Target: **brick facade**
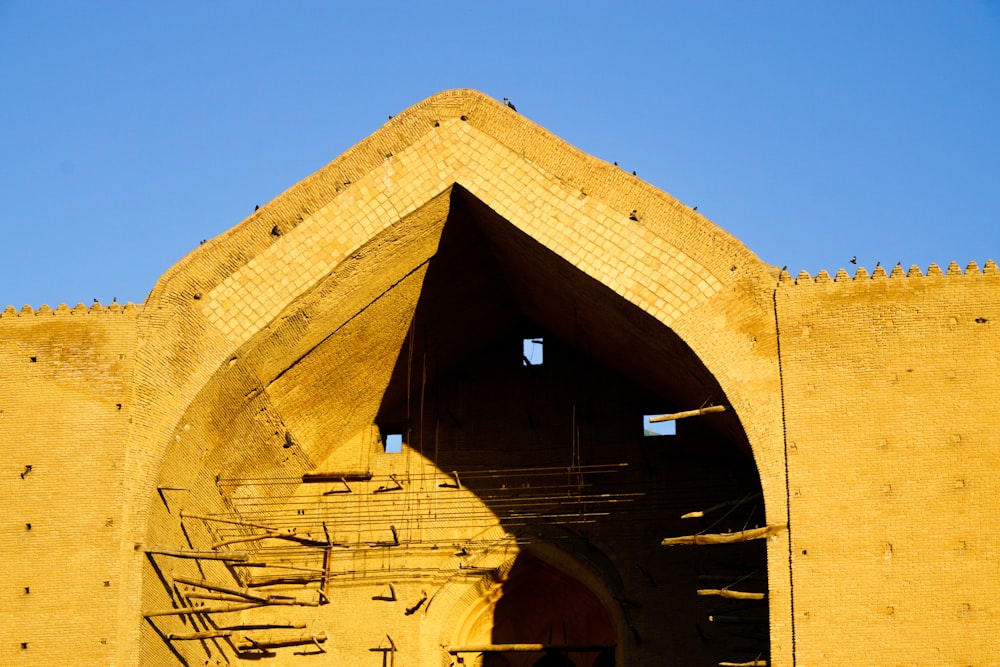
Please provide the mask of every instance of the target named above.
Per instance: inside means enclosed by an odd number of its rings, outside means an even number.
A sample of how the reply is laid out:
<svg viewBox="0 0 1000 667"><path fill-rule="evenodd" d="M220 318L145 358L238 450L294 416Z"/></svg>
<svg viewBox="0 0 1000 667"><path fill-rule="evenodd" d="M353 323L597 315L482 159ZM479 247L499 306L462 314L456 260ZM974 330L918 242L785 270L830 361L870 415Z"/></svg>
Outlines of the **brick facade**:
<svg viewBox="0 0 1000 667"><path fill-rule="evenodd" d="M5 311L0 318L4 525L0 533L4 664L221 664L261 659L275 665L346 664L533 664L541 652L473 652L477 646L521 643L576 647L575 664L908 664L999 665L989 642L1000 622L994 582L1000 525L991 512L999 500L989 477L1000 465L991 387L1000 360L998 267L919 271L791 278L766 264L703 216L617 167L585 155L506 107L473 91L447 91L420 103L226 233L196 249L161 278L144 305ZM737 545L664 547L664 537L771 526L767 539ZM674 436L644 437L641 416L725 404L727 412L680 420ZM696 594L729 586L768 594L753 604ZM217 613L148 615L196 604L243 609ZM545 349L537 368L522 360L522 342ZM178 553L214 551L234 560L180 557ZM721 506L728 508L694 521L680 515ZM384 448L390 433L404 441L398 454Z"/></svg>

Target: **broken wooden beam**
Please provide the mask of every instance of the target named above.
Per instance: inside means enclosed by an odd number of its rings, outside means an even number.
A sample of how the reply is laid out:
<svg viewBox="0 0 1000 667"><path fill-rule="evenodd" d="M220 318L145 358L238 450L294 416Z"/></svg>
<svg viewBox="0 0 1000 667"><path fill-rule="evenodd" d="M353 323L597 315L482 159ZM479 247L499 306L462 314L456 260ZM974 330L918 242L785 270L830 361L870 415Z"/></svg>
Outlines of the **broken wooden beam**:
<svg viewBox="0 0 1000 667"><path fill-rule="evenodd" d="M657 423L692 417L707 414L723 412L729 409L725 406L721 405L716 405L698 409L657 416L648 418L650 423Z"/></svg>
<svg viewBox="0 0 1000 667"><path fill-rule="evenodd" d="M281 529L261 534L228 539L217 542L212 545L212 549L216 549L233 544L257 541L268 539L278 539L296 542L305 546L310 546L323 547L330 546L326 541L314 539L313 537L297 535L292 529Z"/></svg>
<svg viewBox="0 0 1000 667"><path fill-rule="evenodd" d="M232 595L238 596L246 599L264 603L269 601L268 597L255 592L247 588L240 588L218 584L204 580L173 573L172 578L175 583L185 584Z"/></svg>
<svg viewBox="0 0 1000 667"><path fill-rule="evenodd" d="M206 631L183 634L178 634L172 633L167 635L167 639L171 641L199 640L224 637L229 637L232 635L232 631L228 630L215 630L211 631Z"/></svg>
<svg viewBox="0 0 1000 667"><path fill-rule="evenodd" d="M258 576L252 576L247 580L247 585L253 588L285 584L294 585L304 585L315 582L322 582L325 576L324 573L311 573L309 574L262 575Z"/></svg>
<svg viewBox="0 0 1000 667"><path fill-rule="evenodd" d="M246 624L226 626L220 626L218 630L239 631L266 630L271 629L305 629L308 625L303 622L285 622L281 623Z"/></svg>
<svg viewBox="0 0 1000 667"><path fill-rule="evenodd" d="M785 525L772 525L730 533L712 534L696 534L663 539L661 545L665 546L688 545L704 545L736 543L765 538L777 533L784 529Z"/></svg>
<svg viewBox="0 0 1000 667"><path fill-rule="evenodd" d="M241 651L248 651L256 649L266 649L307 644L317 644L325 642L327 638L325 632L316 635L304 634L284 638L278 637L254 638L245 635L244 642L237 644L237 649Z"/></svg>
<svg viewBox="0 0 1000 667"><path fill-rule="evenodd" d="M242 551L208 551L185 549L180 549L155 546L157 547L147 547L142 550L147 554L162 555L179 558L243 562L248 561L249 557L248 552Z"/></svg>
<svg viewBox="0 0 1000 667"><path fill-rule="evenodd" d="M184 591L183 596L189 599L195 599L219 601L242 603L248 601L245 597L229 594L212 592L190 591Z"/></svg>
<svg viewBox="0 0 1000 667"><path fill-rule="evenodd" d="M183 596L189 599L200 599L238 603L247 602L247 598L241 595L222 593L205 592L195 591L184 591ZM253 602L253 606L273 605L298 606L319 606L320 602L313 600L302 600L296 597L282 596L268 596L262 601L257 600Z"/></svg>
<svg viewBox="0 0 1000 667"><path fill-rule="evenodd" d="M182 608L174 608L167 610L160 610L143 612L142 617L147 618L166 616L197 614L207 614L237 612L262 606L263 603L257 602L232 605L224 607L210 607L202 605Z"/></svg>
<svg viewBox="0 0 1000 667"><path fill-rule="evenodd" d="M292 597L279 597L273 596L268 598L267 605L273 605L298 606L304 606L317 607L323 604L322 599L325 597L321 591L317 591L320 599L314 600L304 600Z"/></svg>
<svg viewBox="0 0 1000 667"><path fill-rule="evenodd" d="M698 589L696 593L700 596L717 596L730 599L759 600L764 599L765 594L763 593L736 591L728 589Z"/></svg>

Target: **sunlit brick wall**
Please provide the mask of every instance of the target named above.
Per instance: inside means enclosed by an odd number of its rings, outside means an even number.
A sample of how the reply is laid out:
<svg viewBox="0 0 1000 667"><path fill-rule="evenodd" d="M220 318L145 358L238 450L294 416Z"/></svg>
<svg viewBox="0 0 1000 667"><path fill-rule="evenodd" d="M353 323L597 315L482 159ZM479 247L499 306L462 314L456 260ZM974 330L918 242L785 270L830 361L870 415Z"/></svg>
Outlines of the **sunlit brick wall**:
<svg viewBox="0 0 1000 667"><path fill-rule="evenodd" d="M114 663L118 618L120 529L124 490L122 474L130 413L130 380L136 328L136 309L131 306L94 307L6 311L0 318L0 494L3 505L0 541L3 564L0 573L0 663L7 665L101 665Z"/></svg>
<svg viewBox="0 0 1000 667"><path fill-rule="evenodd" d="M843 273L834 281L825 275L783 281L778 293L780 342L786 408L791 511L791 554L797 663L801 667L836 664L998 665L995 639L1000 622L997 573L1000 562L1000 487L1000 412L997 408L997 379L1000 374L1000 275L992 261L982 271L973 263L964 274L954 264L945 275L934 265L926 276L896 269L890 277L879 267L871 278L862 273L852 279Z"/></svg>

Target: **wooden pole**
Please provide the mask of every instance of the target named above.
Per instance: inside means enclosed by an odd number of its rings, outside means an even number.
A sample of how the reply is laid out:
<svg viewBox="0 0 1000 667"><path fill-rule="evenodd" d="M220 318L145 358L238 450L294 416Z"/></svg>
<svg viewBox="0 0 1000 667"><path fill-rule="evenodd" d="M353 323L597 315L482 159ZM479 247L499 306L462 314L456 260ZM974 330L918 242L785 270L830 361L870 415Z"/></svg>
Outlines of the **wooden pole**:
<svg viewBox="0 0 1000 667"><path fill-rule="evenodd" d="M251 603L239 604L225 607L210 607L202 605L184 608L174 608L167 610L161 610L146 612L142 614L144 618L179 615L223 613L234 612L260 607L262 603L256 602Z"/></svg>
<svg viewBox="0 0 1000 667"><path fill-rule="evenodd" d="M229 539L214 543L211 548L215 549L233 544L256 541L272 538L291 541L308 546L325 547L330 546L327 542L303 536L297 535L292 529L282 529L275 531L269 531L263 534Z"/></svg>
<svg viewBox="0 0 1000 667"><path fill-rule="evenodd" d="M246 602L246 598L242 596L221 593L194 591L185 591L183 596L189 599L200 599L218 601L234 602L241 603Z"/></svg>
<svg viewBox="0 0 1000 667"><path fill-rule="evenodd" d="M229 561L236 562L246 562L249 558L249 554L244 551L227 551L223 552L211 551L203 551L162 547L147 547L142 550L147 554L162 555L180 558Z"/></svg>
<svg viewBox="0 0 1000 667"><path fill-rule="evenodd" d="M180 514L181 519L189 518L241 526L258 528L264 530L274 531L279 529L268 526L254 523L225 519L219 517L189 513L181 509Z"/></svg>
<svg viewBox="0 0 1000 667"><path fill-rule="evenodd" d="M219 592L239 596L247 599L265 603L269 601L268 597L255 592L247 588L239 588L222 585L200 579L188 577L174 573L171 574L172 578L175 582L185 584Z"/></svg>
<svg viewBox="0 0 1000 667"><path fill-rule="evenodd" d="M167 639L172 641L181 640L198 640L223 637L228 637L232 635L232 631L226 630L215 630L213 631L207 631L184 634L168 634Z"/></svg>
<svg viewBox="0 0 1000 667"><path fill-rule="evenodd" d="M317 644L325 642L327 638L325 632L317 635L302 634L295 636L285 638L271 637L258 639L249 637L244 637L244 642L238 644L237 648L241 651L246 651L256 649L264 649L307 644Z"/></svg>
<svg viewBox="0 0 1000 667"><path fill-rule="evenodd" d="M666 538L660 543L664 546L724 544L742 542L758 539L762 539L774 534L785 528L784 524L768 526L730 533L714 534L703 534L689 535L670 538Z"/></svg>
<svg viewBox="0 0 1000 667"><path fill-rule="evenodd" d="M363 472L322 472L304 473L302 476L302 483L325 483L338 482L359 481L370 481L374 475L369 471Z"/></svg>
<svg viewBox="0 0 1000 667"><path fill-rule="evenodd" d="M764 599L766 594L762 593L735 591L727 589L698 589L696 593L700 596L717 596L732 599L759 600Z"/></svg>
<svg viewBox="0 0 1000 667"><path fill-rule="evenodd" d="M566 644L559 645L553 644L519 644L491 644L451 647L447 649L448 653L453 655L461 653L522 652L598 652L609 649L617 648L615 644L582 645Z"/></svg>
<svg viewBox="0 0 1000 667"><path fill-rule="evenodd" d="M648 418L650 423L656 423L698 416L706 414L723 412L729 409L725 406L720 405L716 406L711 406L694 410L686 411Z"/></svg>

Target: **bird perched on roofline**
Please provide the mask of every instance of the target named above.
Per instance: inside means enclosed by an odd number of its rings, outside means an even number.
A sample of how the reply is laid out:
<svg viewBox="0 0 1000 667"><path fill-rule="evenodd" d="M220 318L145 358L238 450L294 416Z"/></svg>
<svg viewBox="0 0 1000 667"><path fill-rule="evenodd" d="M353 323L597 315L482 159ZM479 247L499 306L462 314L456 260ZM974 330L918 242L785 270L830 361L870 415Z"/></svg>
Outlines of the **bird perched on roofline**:
<svg viewBox="0 0 1000 667"><path fill-rule="evenodd" d="M517 110L514 104L506 97L504 97L503 100L507 107L516 112Z"/></svg>

